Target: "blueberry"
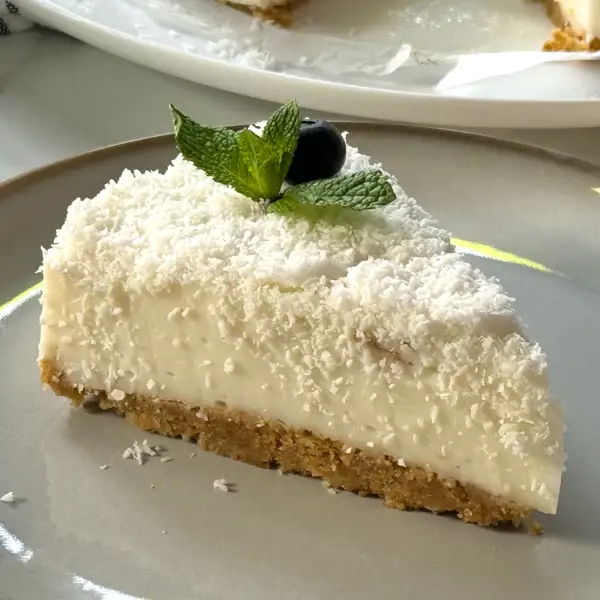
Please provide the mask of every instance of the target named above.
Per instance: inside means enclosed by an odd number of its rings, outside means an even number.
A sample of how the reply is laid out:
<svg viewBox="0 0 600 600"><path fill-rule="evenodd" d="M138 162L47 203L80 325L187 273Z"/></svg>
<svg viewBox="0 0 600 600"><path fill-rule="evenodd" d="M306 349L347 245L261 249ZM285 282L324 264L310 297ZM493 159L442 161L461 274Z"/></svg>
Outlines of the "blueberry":
<svg viewBox="0 0 600 600"><path fill-rule="evenodd" d="M306 182L333 177L339 173L345 163L346 153L346 144L341 134L333 124L323 120L304 120L300 125L298 145L291 165L286 178L286 182L291 185L295 185Z"/></svg>

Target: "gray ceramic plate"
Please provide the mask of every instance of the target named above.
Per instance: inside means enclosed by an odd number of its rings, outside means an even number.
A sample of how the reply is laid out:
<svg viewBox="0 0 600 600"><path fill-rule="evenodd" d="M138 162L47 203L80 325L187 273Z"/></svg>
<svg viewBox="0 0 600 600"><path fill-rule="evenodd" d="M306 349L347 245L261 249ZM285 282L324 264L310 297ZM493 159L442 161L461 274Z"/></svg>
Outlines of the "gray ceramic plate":
<svg viewBox="0 0 600 600"><path fill-rule="evenodd" d="M0 495L13 490L19 501L14 505L0 504L0 598L13 600L130 599L177 600L353 600L376 599L445 600L597 600L600 596L600 423L598 348L600 340L600 197L600 169L566 157L483 138L431 130L350 125L351 139L397 174L407 190L460 238L488 244L546 265L552 272L481 257L472 258L489 274L499 276L517 300L519 310L550 356L553 391L564 399L569 426L566 441L569 458L557 517L542 518L548 533L540 537L482 529L448 518L385 509L380 501L343 494L330 496L317 481L271 473L201 452L192 458L193 446L185 441L163 440L172 463L151 462L142 467L120 457L125 448L145 435L111 414L93 415L71 409L67 403L40 389L36 364L39 306L34 295L19 305L9 304L0 323ZM162 169L176 153L169 136L118 146L66 161L0 186L0 305L39 281L40 246L48 246L73 197L93 194L125 168ZM236 482L238 493L222 494L211 488L216 477Z"/></svg>

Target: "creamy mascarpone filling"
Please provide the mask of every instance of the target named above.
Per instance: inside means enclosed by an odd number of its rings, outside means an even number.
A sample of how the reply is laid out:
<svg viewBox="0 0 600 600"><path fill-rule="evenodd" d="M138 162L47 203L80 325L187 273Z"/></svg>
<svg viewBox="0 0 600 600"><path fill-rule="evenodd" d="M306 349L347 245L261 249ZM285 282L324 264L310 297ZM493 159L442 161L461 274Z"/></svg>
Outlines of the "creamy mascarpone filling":
<svg viewBox="0 0 600 600"><path fill-rule="evenodd" d="M600 0L560 0L559 4L561 8L564 18L568 21L573 28L586 32L590 38L600 38Z"/></svg>

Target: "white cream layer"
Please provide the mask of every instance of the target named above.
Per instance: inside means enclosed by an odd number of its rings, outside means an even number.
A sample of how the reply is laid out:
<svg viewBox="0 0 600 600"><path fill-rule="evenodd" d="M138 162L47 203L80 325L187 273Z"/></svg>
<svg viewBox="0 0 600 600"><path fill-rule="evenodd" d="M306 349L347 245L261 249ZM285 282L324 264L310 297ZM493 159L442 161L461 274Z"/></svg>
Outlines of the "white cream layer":
<svg viewBox="0 0 600 600"><path fill-rule="evenodd" d="M565 17L573 28L585 31L590 38L600 38L600 0L560 0L559 4Z"/></svg>
<svg viewBox="0 0 600 600"><path fill-rule="evenodd" d="M166 173L126 173L93 199L75 201L53 247L45 255L41 358L54 361L74 385L107 390L115 400L132 393L199 404L223 401L230 406L330 436L352 446L380 451L548 513L556 511L563 461L561 408L548 400L546 361L541 349L524 338L509 299L498 285L451 251L448 234L437 228L429 216L391 180L399 199L387 207L362 213L348 212L331 221L309 222L297 216L265 215L261 206L215 182L180 158ZM369 168L369 160L350 147L345 172Z"/></svg>

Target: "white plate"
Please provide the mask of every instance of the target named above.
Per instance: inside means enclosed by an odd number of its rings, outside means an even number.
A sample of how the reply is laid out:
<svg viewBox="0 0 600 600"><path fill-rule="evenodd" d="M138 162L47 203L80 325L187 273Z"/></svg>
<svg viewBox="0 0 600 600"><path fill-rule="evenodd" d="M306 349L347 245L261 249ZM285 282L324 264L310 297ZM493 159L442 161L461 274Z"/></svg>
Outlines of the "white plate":
<svg viewBox="0 0 600 600"><path fill-rule="evenodd" d="M306 108L373 119L471 127L571 127L600 125L600 62L585 55L574 63L572 55L537 52L552 28L540 4L522 0L405 0L314 0L299 9L297 25L289 31L254 21L245 14L207 0L17 0L24 13L95 46L151 68L214 87L279 103L294 97Z"/></svg>
<svg viewBox="0 0 600 600"><path fill-rule="evenodd" d="M460 237L489 243L543 263L562 275L482 258L471 259L489 274L500 277L532 332L549 353L552 391L564 399L568 426L565 443L569 456L557 516L544 518L545 536L478 528L451 518L384 508L381 501L343 493L331 497L316 480L278 474L201 452L191 459L192 443L147 436L166 448L175 461L163 464L153 460L142 467L120 458L124 448L148 435L110 414L90 414L41 389L36 361L40 308L35 294L0 309L0 495L13 490L19 501L15 506L0 504L0 599L5 600L361 600L598 600L600 589L600 435L598 347L600 336L600 205L598 168L579 161L478 137L401 127L376 127L356 124L347 126L353 141L398 175L405 188ZM0 185L0 305L39 280L40 247L49 245L72 197L92 195L124 169L163 169L176 152L171 135L118 146L63 162ZM237 494L224 494L212 490L217 477L237 483Z"/></svg>

